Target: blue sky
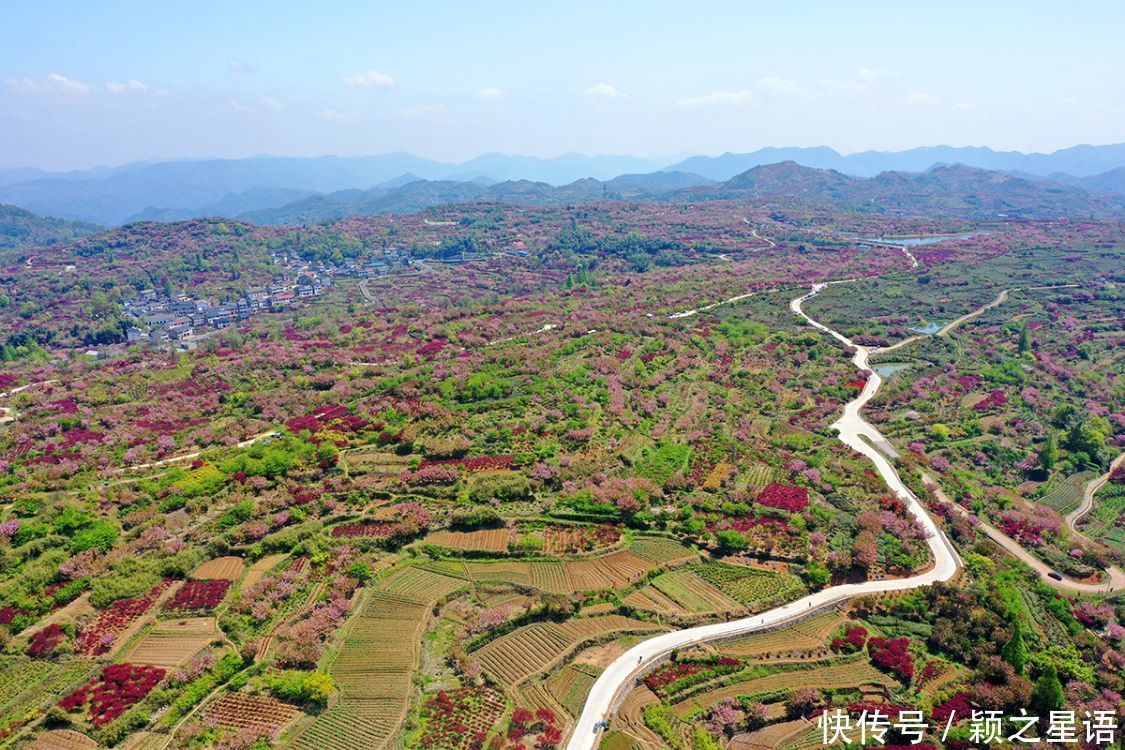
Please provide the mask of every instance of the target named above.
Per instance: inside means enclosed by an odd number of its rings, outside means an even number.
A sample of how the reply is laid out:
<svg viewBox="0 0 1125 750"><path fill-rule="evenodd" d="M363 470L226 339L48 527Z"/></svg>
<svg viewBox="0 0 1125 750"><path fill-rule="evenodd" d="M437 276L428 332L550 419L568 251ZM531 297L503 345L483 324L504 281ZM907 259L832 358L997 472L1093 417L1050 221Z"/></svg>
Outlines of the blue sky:
<svg viewBox="0 0 1125 750"><path fill-rule="evenodd" d="M1125 52L1118 38L1125 22L1123 2L658 2L332 2L64 2L30 0L6 5L0 37L0 165L63 169L162 158L384 153L398 149L450 161L492 151L550 156L570 151L658 156L750 150L766 145L829 145L843 152L939 144L980 145L1026 151L1125 141Z"/></svg>

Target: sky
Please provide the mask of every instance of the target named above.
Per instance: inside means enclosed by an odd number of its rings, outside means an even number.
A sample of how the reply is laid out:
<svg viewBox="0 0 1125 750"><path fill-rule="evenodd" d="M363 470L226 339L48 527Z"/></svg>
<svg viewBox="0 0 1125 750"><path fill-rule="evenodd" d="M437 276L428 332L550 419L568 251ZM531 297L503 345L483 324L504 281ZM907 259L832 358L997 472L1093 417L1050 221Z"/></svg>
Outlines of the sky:
<svg viewBox="0 0 1125 750"><path fill-rule="evenodd" d="M491 151L547 157L569 152L662 158L749 151L765 146L830 146L844 153L942 144L1033 151L1125 141L1125 2L944 1L940 2L677 2L616 0L551 2L354 2L169 0L162 2L24 0L6 4L0 30L0 167L29 166L58 170L171 158L380 154L396 150L456 162Z"/></svg>

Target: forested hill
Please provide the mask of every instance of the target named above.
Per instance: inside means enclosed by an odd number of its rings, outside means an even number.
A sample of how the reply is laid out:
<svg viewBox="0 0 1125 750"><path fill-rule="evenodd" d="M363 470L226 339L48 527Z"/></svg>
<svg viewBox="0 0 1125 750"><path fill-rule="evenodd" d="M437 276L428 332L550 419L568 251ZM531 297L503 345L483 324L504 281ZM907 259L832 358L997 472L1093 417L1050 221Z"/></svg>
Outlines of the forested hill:
<svg viewBox="0 0 1125 750"><path fill-rule="evenodd" d="M99 231L102 228L94 224L42 217L15 206L0 204L0 251L23 246L45 245L73 240Z"/></svg>

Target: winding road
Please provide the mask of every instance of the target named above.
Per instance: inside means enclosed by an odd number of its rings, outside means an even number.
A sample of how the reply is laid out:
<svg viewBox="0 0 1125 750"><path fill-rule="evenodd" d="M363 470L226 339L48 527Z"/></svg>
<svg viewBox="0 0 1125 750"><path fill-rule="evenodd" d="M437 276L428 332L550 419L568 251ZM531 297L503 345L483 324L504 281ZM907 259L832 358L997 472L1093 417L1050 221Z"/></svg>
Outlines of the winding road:
<svg viewBox="0 0 1125 750"><path fill-rule="evenodd" d="M1125 451L1113 460L1107 472L1087 483L1084 490L1082 502L1079 507L1067 515L1065 519L1068 526L1074 533L1087 539L1077 528L1077 524L1080 519L1093 509L1094 501L1094 496L1097 491L1108 482L1112 474L1125 460Z"/></svg>
<svg viewBox="0 0 1125 750"><path fill-rule="evenodd" d="M948 580L955 575L961 563L952 545L936 525L917 498L904 484L889 459L873 446L889 444L883 436L860 415L860 410L876 393L883 380L872 371L859 396L846 404L841 418L832 425L842 442L870 459L891 491L907 503L908 510L927 532L934 564L925 571L913 577L833 586L761 614L728 622L699 626L657 636L639 643L614 661L598 678L593 686L567 745L568 750L594 750L600 742L602 721L607 720L640 676L659 663L674 650L714 640L772 628L788 621L798 619L813 611L836 605L860 595L913 589ZM809 317L802 309L802 304L825 288L827 284L817 284L805 295L791 301L790 309L815 327L856 351L851 361L861 371L868 372L869 350Z"/></svg>
<svg viewBox="0 0 1125 750"><path fill-rule="evenodd" d="M978 529L982 531L994 542L1010 554L1038 573L1045 583L1058 590L1075 593L1096 594L1125 589L1125 572L1113 565L1106 569L1107 578L1106 582L1092 583L1082 582L1059 574L1016 541L948 497L934 479L923 471L921 477L923 482L935 495L938 499L950 505L954 511L965 517L975 519ZM1048 574L1056 572L1059 578L1053 578Z"/></svg>

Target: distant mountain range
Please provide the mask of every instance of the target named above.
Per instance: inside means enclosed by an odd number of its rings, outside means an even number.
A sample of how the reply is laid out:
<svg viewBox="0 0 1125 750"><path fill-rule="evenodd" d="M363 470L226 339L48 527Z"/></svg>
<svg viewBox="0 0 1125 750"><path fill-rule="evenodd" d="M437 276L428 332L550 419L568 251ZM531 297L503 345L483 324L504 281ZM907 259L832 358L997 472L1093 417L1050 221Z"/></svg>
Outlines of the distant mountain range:
<svg viewBox="0 0 1125 750"><path fill-rule="evenodd" d="M690 172L716 180L725 180L756 166L787 161L793 161L804 166L835 170L853 176L870 177L886 171L920 172L940 164L957 164L995 171L1018 172L1040 176L1061 173L1080 178L1096 175L1125 165L1125 143L1100 146L1081 145L1047 154L1038 153L1000 152L984 147L921 147L899 152L869 151L856 153L845 156L828 147L800 148L765 148L742 154L727 153L717 157L695 156L669 166L668 170Z"/></svg>
<svg viewBox="0 0 1125 750"><path fill-rule="evenodd" d="M104 224L117 224L137 220L176 220L211 215L230 217L269 211L307 200L307 216L331 215L340 191L360 191L343 202L372 204L379 211L397 203L411 205L450 195L464 199L479 189L524 182L564 188L584 197L591 190L618 191L622 197L642 197L671 190L726 181L757 166L790 161L803 166L832 170L851 177L872 177L884 172L922 172L936 165L953 164L1007 172L1032 180L1046 180L1096 191L1125 192L1125 145L1077 146L1047 154L992 151L987 148L923 147L900 152L869 151L845 156L830 148L768 148L744 154L727 153L716 157L694 156L674 164L626 156L567 154L550 159L489 153L461 163L447 163L401 153L362 157L289 158L285 157L147 162L62 173L49 173L33 168L0 169L0 203L13 204L41 215ZM450 183L469 187L414 187L413 193L429 193L431 198L406 199L390 197L392 192L419 181ZM501 195L507 191L542 190L510 185L492 192ZM672 174L671 183L661 183L651 173Z"/></svg>
<svg viewBox="0 0 1125 750"><path fill-rule="evenodd" d="M663 172L622 176L606 181L582 179L561 187L523 180L486 184L467 182L417 180L398 187L343 191L311 197L285 206L245 213L236 218L259 224L309 224L353 215L407 213L447 204L474 202L493 202L526 205L559 205L589 203L605 199L641 201L691 202L713 200L754 199L780 206L824 207L876 213L894 212L994 219L1001 216L1026 219L1118 216L1125 208L1125 195L1095 194L1083 188L958 165L936 167L921 173L885 172L870 178L852 177L833 170L809 168L791 161L754 167L720 183L687 172Z"/></svg>

